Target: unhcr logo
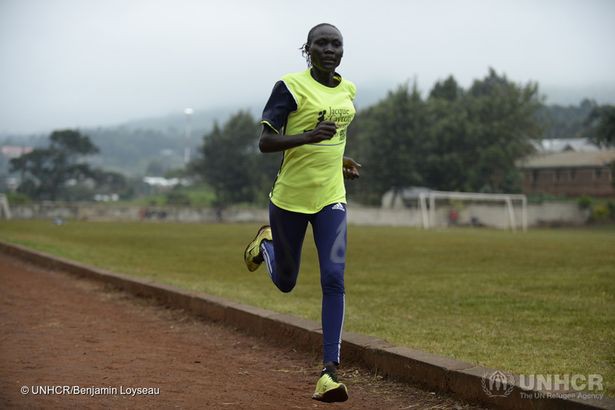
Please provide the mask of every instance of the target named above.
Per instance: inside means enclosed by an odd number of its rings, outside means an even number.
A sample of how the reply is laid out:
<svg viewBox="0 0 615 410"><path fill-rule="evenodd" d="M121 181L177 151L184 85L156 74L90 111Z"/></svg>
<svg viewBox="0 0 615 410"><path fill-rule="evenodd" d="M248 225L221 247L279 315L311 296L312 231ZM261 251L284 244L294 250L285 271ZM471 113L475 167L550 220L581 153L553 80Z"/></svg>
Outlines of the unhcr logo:
<svg viewBox="0 0 615 410"><path fill-rule="evenodd" d="M486 373L481 380L482 389L488 396L493 397L507 397L513 390L515 381L514 376L506 374L498 370L490 374Z"/></svg>

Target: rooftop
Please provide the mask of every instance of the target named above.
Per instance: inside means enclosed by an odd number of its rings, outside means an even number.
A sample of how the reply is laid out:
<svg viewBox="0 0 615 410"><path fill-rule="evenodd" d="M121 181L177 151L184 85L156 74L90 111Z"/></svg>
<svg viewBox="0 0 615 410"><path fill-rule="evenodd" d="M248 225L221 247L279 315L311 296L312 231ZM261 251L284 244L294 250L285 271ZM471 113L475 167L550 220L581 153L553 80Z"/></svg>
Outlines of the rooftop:
<svg viewBox="0 0 615 410"><path fill-rule="evenodd" d="M588 152L595 152L601 149L599 147L591 143L585 138L563 138L559 139L543 139L534 145L540 153L546 153L567 151Z"/></svg>
<svg viewBox="0 0 615 410"><path fill-rule="evenodd" d="M615 161L615 149L606 149L597 151L583 152L567 151L554 153L534 155L518 162L518 167L523 169L544 168L562 168L601 167Z"/></svg>

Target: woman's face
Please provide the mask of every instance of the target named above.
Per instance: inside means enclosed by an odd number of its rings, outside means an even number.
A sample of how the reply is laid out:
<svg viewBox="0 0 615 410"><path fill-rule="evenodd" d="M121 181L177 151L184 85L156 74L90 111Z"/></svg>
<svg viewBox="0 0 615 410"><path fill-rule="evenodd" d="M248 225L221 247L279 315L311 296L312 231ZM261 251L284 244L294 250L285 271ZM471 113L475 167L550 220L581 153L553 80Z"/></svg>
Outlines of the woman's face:
<svg viewBox="0 0 615 410"><path fill-rule="evenodd" d="M336 28L326 25L321 26L314 30L312 39L309 45L309 52L311 59L312 66L321 71L332 72L340 65L343 54L343 39L341 34Z"/></svg>

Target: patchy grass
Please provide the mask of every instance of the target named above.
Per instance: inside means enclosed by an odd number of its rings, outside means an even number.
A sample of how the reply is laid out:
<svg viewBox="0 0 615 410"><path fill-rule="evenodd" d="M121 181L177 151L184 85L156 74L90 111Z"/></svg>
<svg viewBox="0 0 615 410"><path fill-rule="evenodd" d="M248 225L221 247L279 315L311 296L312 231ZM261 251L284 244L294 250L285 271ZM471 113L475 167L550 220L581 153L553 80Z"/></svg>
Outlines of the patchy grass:
<svg viewBox="0 0 615 410"><path fill-rule="evenodd" d="M346 276L347 310L345 329L384 338L392 342L486 366L519 373L603 375L609 395L615 396L615 229L532 230L525 234L493 230L457 229L442 231L426 231L404 228L350 226L349 231L349 252ZM320 319L321 298L317 259L310 232L306 240L299 283L291 294L282 294L270 283L264 268L250 274L243 266L242 251L258 227L251 224L206 224L70 222L58 227L48 221L1 221L0 239L115 271L154 279L160 282L217 295L241 302L316 320Z"/></svg>

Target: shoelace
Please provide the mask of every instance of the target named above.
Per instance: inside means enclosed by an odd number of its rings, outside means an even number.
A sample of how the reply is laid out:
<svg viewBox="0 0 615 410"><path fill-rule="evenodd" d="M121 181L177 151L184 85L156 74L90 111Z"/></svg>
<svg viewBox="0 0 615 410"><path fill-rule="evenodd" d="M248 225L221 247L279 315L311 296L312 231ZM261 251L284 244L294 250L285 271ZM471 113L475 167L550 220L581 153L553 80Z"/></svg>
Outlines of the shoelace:
<svg viewBox="0 0 615 410"><path fill-rule="evenodd" d="M338 382L337 375L336 373L330 372L326 371L328 372L324 372L323 375L325 374L329 375L332 380L337 383Z"/></svg>

